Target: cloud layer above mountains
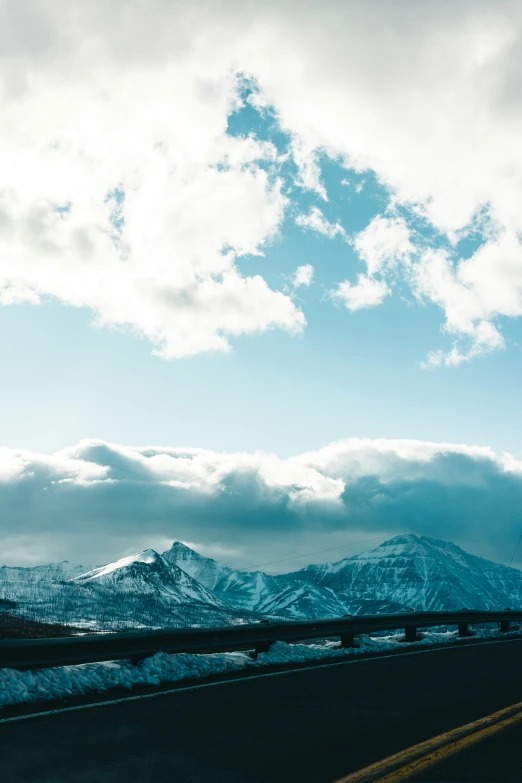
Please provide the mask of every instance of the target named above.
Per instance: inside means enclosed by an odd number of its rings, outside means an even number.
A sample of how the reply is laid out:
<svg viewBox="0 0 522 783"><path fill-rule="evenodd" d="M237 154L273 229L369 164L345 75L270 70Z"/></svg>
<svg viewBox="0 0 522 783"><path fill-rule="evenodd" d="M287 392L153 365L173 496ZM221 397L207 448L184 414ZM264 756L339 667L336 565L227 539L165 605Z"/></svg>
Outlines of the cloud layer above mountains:
<svg viewBox="0 0 522 783"><path fill-rule="evenodd" d="M230 336L279 328L295 334L305 327L305 316L288 290L271 288L263 277L262 254L278 232L297 192L309 191L321 205L329 197L321 178L322 155L360 171L372 170L390 194L388 207L360 237L347 237L366 266L331 289L350 311L378 305L391 294L398 277L406 281L419 302L433 302L442 309L444 330L460 343L449 351L431 352L427 365L456 364L505 345L498 319L522 315L522 216L522 95L519 66L522 43L522 8L517 0L417 3L401 0L295 2L173 2L20 0L0 8L0 302L36 304L49 295L68 305L90 308L99 324L128 328L149 340L160 357L171 358L228 349ZM290 142L284 156L270 142L228 134L228 117L242 102L240 86L246 76L258 86L249 103L262 113L269 107ZM331 237L343 236L343 226L323 221L317 204L297 224ZM258 272L245 277L236 263L243 255L259 255ZM297 175L285 179L282 166L289 155L297 168ZM477 244L466 256L458 245L461 238Z"/></svg>
<svg viewBox="0 0 522 783"><path fill-rule="evenodd" d="M481 555L507 561L521 532L519 511L522 503L522 464L509 455L498 456L488 448L404 440L351 440L331 444L319 450L283 460L269 453L218 453L200 449L132 448L90 440L51 455L8 449L0 450L0 549L3 563L29 564L65 558L85 563L105 562L144 547L165 548L178 538L236 566L254 564L405 531L452 540ZM280 571L307 564L305 559L275 567ZM346 550L314 559L338 559L355 551Z"/></svg>

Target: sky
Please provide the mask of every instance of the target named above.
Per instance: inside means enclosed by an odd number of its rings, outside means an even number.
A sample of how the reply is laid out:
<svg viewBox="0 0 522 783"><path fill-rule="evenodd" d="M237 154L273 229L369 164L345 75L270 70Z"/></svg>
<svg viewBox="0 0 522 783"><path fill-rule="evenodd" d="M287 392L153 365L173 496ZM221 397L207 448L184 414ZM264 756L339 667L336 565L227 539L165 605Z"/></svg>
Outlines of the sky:
<svg viewBox="0 0 522 783"><path fill-rule="evenodd" d="M519 414L522 365L522 97L521 84L522 8L510 0L419 3L409 0L344 0L256 2L73 1L21 0L0 5L0 407L0 563L29 565L63 558L95 565L150 546L161 550L178 538L233 566L285 560L266 569L276 571L349 555L396 533L412 532L453 541L480 555L508 563L522 530L522 420Z"/></svg>

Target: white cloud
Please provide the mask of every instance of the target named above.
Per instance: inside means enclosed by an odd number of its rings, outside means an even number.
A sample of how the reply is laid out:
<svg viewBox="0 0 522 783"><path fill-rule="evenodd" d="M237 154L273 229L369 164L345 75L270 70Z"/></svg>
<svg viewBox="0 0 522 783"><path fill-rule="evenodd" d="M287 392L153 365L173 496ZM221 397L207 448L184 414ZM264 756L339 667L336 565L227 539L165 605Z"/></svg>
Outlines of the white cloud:
<svg viewBox="0 0 522 783"><path fill-rule="evenodd" d="M0 301L6 305L23 301L37 304L43 296L52 296L69 305L91 308L99 323L130 328L153 343L159 356L171 358L212 350L228 350L228 336L276 327L296 332L304 328L304 316L286 294L271 290L261 276L243 277L234 264L244 254L259 254L279 229L287 202L275 170L277 153L273 145L250 138L234 138L226 134L227 116L237 99L237 84L228 58L198 39L199 14L187 14L181 24L176 3L169 12L163 4L151 3L150 13L132 2L127 14L120 3L107 16L96 1L89 10L84 4L72 2L65 13L54 2L20 5L20 13L2 8L2 27L6 30L6 16L17 29L0 61L0 75L4 84L0 107L4 121L0 130ZM42 17L31 38L31 9ZM165 25L160 42L156 37L158 24ZM121 203L107 195L119 191ZM43 46L45 53L33 51L32 46ZM126 51L132 37L136 49Z"/></svg>
<svg viewBox="0 0 522 783"><path fill-rule="evenodd" d="M353 244L358 255L367 264L367 272L371 276L386 267L392 267L400 263L407 263L415 250L410 238L410 232L403 218L394 218L377 215L365 228L354 237Z"/></svg>
<svg viewBox="0 0 522 783"><path fill-rule="evenodd" d="M309 287L312 281L314 272L314 267L310 264L307 264L297 267L293 277L293 285L295 289L301 286Z"/></svg>
<svg viewBox="0 0 522 783"><path fill-rule="evenodd" d="M297 216L295 221L298 226L317 232L331 239L339 235L345 237L346 233L344 229L338 222L334 224L329 222L318 207L312 206L308 214L301 214Z"/></svg>
<svg viewBox="0 0 522 783"><path fill-rule="evenodd" d="M408 264L415 249L410 240L410 232L403 218L391 218L378 215L368 225L365 229L357 234L351 241L357 253L367 268L367 274L358 274L356 285L347 280L343 281L330 293L334 298L341 301L351 311L380 305L392 291L384 279L377 279L373 276L377 273L389 274L399 264Z"/></svg>
<svg viewBox="0 0 522 783"><path fill-rule="evenodd" d="M298 169L298 173L297 184L304 189L312 191L325 201L329 201L325 187L321 180L321 170L318 161L318 152L311 143L306 143L295 133L291 143L291 150L293 159Z"/></svg>
<svg viewBox="0 0 522 783"><path fill-rule="evenodd" d="M171 357L227 348L230 335L276 327L299 332L305 318L288 295L271 290L262 279L241 277L234 260L243 254L260 253L280 227L288 201L277 177L277 153L271 145L226 135L227 115L239 103L235 74L249 74L260 86L250 103L263 111L272 106L298 166L298 184L327 199L319 162L326 155L362 172L370 170L392 194L394 203L419 214L452 241L465 234L484 210L499 232L473 258L448 265L442 285L430 260L423 260L413 284L419 294L443 308L447 332L470 343L453 355L468 357L503 345L494 321L500 316L519 317L522 307L520 244L522 185L522 95L519 64L522 45L522 8L516 0L442 0L428 5L395 0L304 3L297 24L295 4L287 0L257 4L235 2L187 4L157 0L102 3L21 0L0 10L0 112L0 287L4 303L35 302L49 295L71 305L91 308L100 322L128 328L152 341L161 355ZM359 239L370 277L377 266L388 264L388 247L378 243L373 222ZM302 225L330 236L345 236L341 225L328 223L317 207L301 219ZM114 188L125 192L119 232L111 223L115 203L105 199ZM68 204L71 210L60 215L55 209ZM397 220L387 233L401 233Z"/></svg>
<svg viewBox="0 0 522 783"><path fill-rule="evenodd" d="M443 364L455 366L476 356L504 347L504 338L492 321L498 315L518 316L522 314L522 249L517 239L509 236L504 236L485 244L472 256L453 265L446 252L427 250L422 256L413 273L413 286L416 294L440 305L446 314L445 328L448 333L470 339L470 349L461 352L456 345L448 354L442 351L429 353L428 366Z"/></svg>
<svg viewBox="0 0 522 783"><path fill-rule="evenodd" d="M234 565L249 562L253 564L326 547L367 540L368 535L416 532L441 538L484 542L492 550L513 547L513 531L518 523L517 511L522 501L522 463L510 454L499 455L487 447L419 441L353 438L329 444L323 448L284 459L269 453L219 453L202 449L158 447L131 447L88 440L51 455L7 448L2 454L0 545L4 560L32 565L36 561L66 558L85 563L104 562L145 546L167 546L174 538L195 543L232 562L234 550L240 553Z"/></svg>
<svg viewBox="0 0 522 783"><path fill-rule="evenodd" d="M469 346L458 354L469 357L502 345L494 320L499 316L518 317L522 304L522 294L517 284L511 285L522 269L518 237L522 232L522 154L519 142L522 131L522 95L519 64L522 47L522 8L514 0L463 0L459 5L445 0L429 5L386 0L371 3L355 2L308 4L303 9L297 26L289 5L281 3L270 27L260 28L275 55L267 64L256 47L251 47L257 77L269 100L276 106L284 128L298 136L305 147L340 159L360 172L373 169L379 181L390 189L394 203L413 210L453 241L476 225L475 215L486 212L491 222L513 239L509 250L504 242L491 242L488 263L479 271L477 262L458 261L448 275L454 288L462 289L460 298L482 300L487 316L476 319L466 333L454 328L456 310L442 294L436 300L444 312L447 333L467 339ZM486 319L490 337L484 337Z"/></svg>
<svg viewBox="0 0 522 783"><path fill-rule="evenodd" d="M384 282L361 274L357 275L357 283L353 284L348 281L344 281L338 285L336 289L331 292L331 295L343 303L347 309L354 311L375 306L380 305L386 296L390 294L390 290Z"/></svg>
<svg viewBox="0 0 522 783"><path fill-rule="evenodd" d="M442 350L431 351L428 353L426 361L420 364L426 369L442 366L455 367L476 357L505 347L504 338L492 323L483 320L474 326L470 335L472 339L471 345L467 350L461 351L456 344L452 348L448 353Z"/></svg>
<svg viewBox="0 0 522 783"><path fill-rule="evenodd" d="M504 338L493 320L501 315L515 317L522 315L522 247L517 237L507 232L492 232L489 240L483 243L472 256L466 259L456 259L450 250L428 248L426 240L410 231L404 218L377 216L352 241L355 249L367 268L367 277L360 275L358 286L353 286L347 280L339 285L333 295L343 300L351 310L379 304L390 291L387 281L400 274L410 285L416 298L438 304L445 314L444 332L458 339L450 351L436 350L429 352L423 367L457 366L475 357L503 348L505 344ZM383 279L378 281L372 276L379 272ZM458 346L463 339L467 347Z"/></svg>
<svg viewBox="0 0 522 783"><path fill-rule="evenodd" d="M343 157L346 162L363 170L371 167L386 184L390 185L401 203L421 205L437 227L459 229L469 223L478 206L491 203L495 211L519 222L514 204L510 208L506 196L517 187L511 168L522 163L516 144L520 122L516 77L522 13L517 3L509 1L453 3L443 0L428 9L399 0L379 0L370 7L363 2L307 4L296 26L292 3L278 4L278 12L264 5L272 24L256 28L257 48L247 41L261 86L279 111L283 125L296 134L307 147ZM270 59L262 56L270 40ZM375 25L376 7L383 25ZM490 187L494 182L501 186L501 193ZM444 62L440 61L441 44L445 52Z"/></svg>

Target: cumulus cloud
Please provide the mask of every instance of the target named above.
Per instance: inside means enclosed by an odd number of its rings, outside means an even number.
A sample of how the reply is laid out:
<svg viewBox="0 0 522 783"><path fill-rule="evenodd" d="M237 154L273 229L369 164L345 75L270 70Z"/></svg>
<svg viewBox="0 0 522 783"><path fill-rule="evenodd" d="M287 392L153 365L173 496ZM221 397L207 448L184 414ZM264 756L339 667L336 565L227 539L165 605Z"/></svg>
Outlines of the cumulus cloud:
<svg viewBox="0 0 522 783"><path fill-rule="evenodd" d="M290 191L280 177L280 156L272 143L227 134L227 117L242 101L239 85L245 74L259 85L247 101L261 113L271 107L299 172L294 183L328 200L320 163L326 156L360 172L371 170L391 195L393 205L421 218L452 243L478 230L487 241L472 257L442 262L444 281L432 255L423 257L412 283L415 293L441 306L447 333L468 341L470 348L434 353L428 362L454 364L503 345L496 318L519 316L522 310L520 201L522 194L522 100L518 74L522 41L522 10L517 0L443 0L429 5L397 0L304 2L295 24L295 4L289 0L192 4L114 0L110 7L99 1L21 0L0 9L0 111L0 299L4 304L39 303L44 296L91 310L99 323L130 329L151 341L159 355L170 358L229 348L229 336L275 328L300 332L306 319L287 293L272 290L260 274L244 277L236 261L243 255L261 254L282 225ZM408 258L410 249L403 219L380 217L355 238L355 248L367 265L366 291L373 287L373 303L380 301L372 275ZM298 224L329 237L346 236L340 223L330 224L318 207L298 217Z"/></svg>
<svg viewBox="0 0 522 783"><path fill-rule="evenodd" d="M314 272L314 267L310 264L306 264L298 267L295 271L292 282L295 289L301 286L309 287L312 281Z"/></svg>
<svg viewBox="0 0 522 783"><path fill-rule="evenodd" d="M147 11L141 3L115 3L108 14L101 3L70 2L66 9L51 1L22 3L0 10L5 38L0 61L2 127L0 137L0 303L37 303L49 295L69 305L90 308L100 324L129 328L152 342L159 356L170 358L229 348L229 336L277 327L293 332L302 330L305 318L288 295L271 289L260 275L241 276L236 260L247 254L259 255L277 232L287 206L274 145L253 138L227 135L227 117L240 103L240 80L225 52L205 42L209 27L198 36L200 13L190 13L178 4L153 3Z"/></svg>
<svg viewBox="0 0 522 783"><path fill-rule="evenodd" d="M284 128L299 137L304 148L344 161L359 172L371 169L389 190L394 204L421 218L452 243L478 230L488 242L469 259L454 257L448 271L448 291L437 291L434 281L425 281L422 295L442 307L446 331L470 346L442 353L444 363L453 364L504 345L495 321L498 316L518 317L522 303L518 277L522 268L520 253L522 159L518 142L522 129L522 100L518 74L522 39L522 11L519 3L510 0L452 3L446 0L429 5L385 0L370 4L355 0L347 3L304 4L297 26L288 5L282 3L272 25L263 30L278 58L265 64L257 49L252 49L257 76L269 100L276 106ZM464 331L455 321L455 298L465 301L468 323ZM497 227L500 239L491 238L491 226ZM472 316L472 309L486 312Z"/></svg>
<svg viewBox="0 0 522 783"><path fill-rule="evenodd" d="M410 232L404 218L388 217L377 215L365 228L354 237L353 242L354 247L360 258L366 263L368 275L372 276L384 268L394 267L399 263L407 263L416 249L410 240Z"/></svg>
<svg viewBox="0 0 522 783"><path fill-rule="evenodd" d="M297 184L306 190L313 191L324 201L328 201L327 191L321 180L321 169L318 161L319 153L311 141L306 141L298 135L295 131L292 135L291 148L291 153L298 170Z"/></svg>
<svg viewBox="0 0 522 783"><path fill-rule="evenodd" d="M301 214L296 217L295 223L302 228L317 232L331 239L339 235L345 237L346 233L344 229L338 222L334 224L328 221L321 210L317 206L312 206L308 214Z"/></svg>
<svg viewBox="0 0 522 783"><path fill-rule="evenodd" d="M348 281L341 282L336 289L331 292L333 298L342 302L346 308L353 311L376 306L381 304L384 299L390 292L389 287L382 281L360 274L357 278L357 283L353 284Z"/></svg>
<svg viewBox="0 0 522 783"><path fill-rule="evenodd" d="M486 243L470 258L453 265L449 256L443 251L426 250L413 272L413 287L416 294L440 305L446 314L445 330L454 335L468 337L472 346L466 351L462 351L456 346L448 353L441 351L429 353L428 364L433 367L440 364L457 365L474 357L504 347L504 339L499 329L492 321L496 316L505 315L516 316L522 314L522 249L517 239L505 237L501 240ZM503 248L499 254L499 244Z"/></svg>
<svg viewBox="0 0 522 783"><path fill-rule="evenodd" d="M271 453L219 453L202 449L129 447L89 440L51 455L5 449L2 454L0 544L3 562L28 564L66 557L79 562L103 562L146 546L167 546L169 541L179 539L220 554L233 565L253 564L382 535L413 532L455 541L480 554L502 560L508 558L515 538L520 534L518 509L522 500L522 463L509 454L499 455L485 447L406 440L349 439L284 460Z"/></svg>

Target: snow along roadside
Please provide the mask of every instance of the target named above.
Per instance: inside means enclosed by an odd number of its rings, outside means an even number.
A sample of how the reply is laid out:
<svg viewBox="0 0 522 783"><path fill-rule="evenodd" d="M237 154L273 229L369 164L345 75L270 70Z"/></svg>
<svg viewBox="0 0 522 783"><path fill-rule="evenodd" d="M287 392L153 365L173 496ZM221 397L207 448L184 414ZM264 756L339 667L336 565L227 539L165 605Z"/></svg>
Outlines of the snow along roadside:
<svg viewBox="0 0 522 783"><path fill-rule="evenodd" d="M338 642L327 641L315 644L292 644L277 642L272 645L269 652L261 653L255 661L246 652L238 652L211 654L168 654L160 652L134 665L127 661L115 661L68 666L30 671L20 671L13 669L0 669L0 707L8 705L61 698L93 692L102 692L118 687L131 688L136 685L148 684L158 686L165 683L202 678L227 672L234 672L282 663L298 663L323 659L332 659L407 648L456 643L459 639L455 632L429 632L420 642L406 643L400 641L400 635L374 637L362 636L358 638L359 648L341 648ZM474 638L493 639L500 637L498 630L488 630L477 631ZM513 632L502 637L519 636L519 632Z"/></svg>

